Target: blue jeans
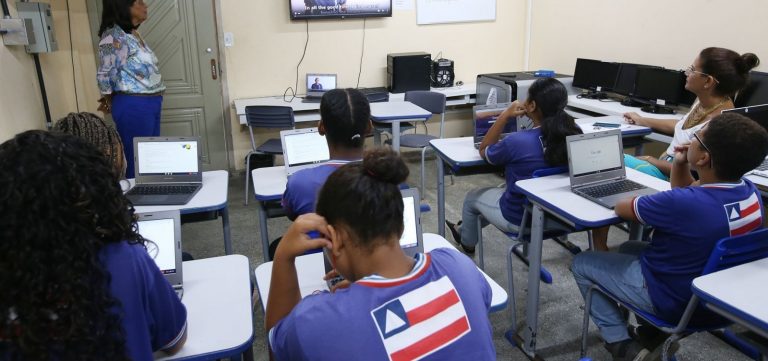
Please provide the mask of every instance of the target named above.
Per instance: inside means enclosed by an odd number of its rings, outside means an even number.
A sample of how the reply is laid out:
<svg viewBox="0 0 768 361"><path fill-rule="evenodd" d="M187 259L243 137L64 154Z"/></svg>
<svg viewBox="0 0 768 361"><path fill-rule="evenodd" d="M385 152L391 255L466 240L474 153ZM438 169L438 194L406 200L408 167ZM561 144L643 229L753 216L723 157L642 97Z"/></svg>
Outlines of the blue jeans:
<svg viewBox="0 0 768 361"><path fill-rule="evenodd" d="M623 244L619 249L619 253L586 251L576 255L571 266L571 271L584 298L590 285L596 284L601 286L622 301L650 313L655 312L649 295L641 269L639 254L648 244L637 241L630 241ZM594 323L598 326L602 337L606 342L611 343L622 341L630 338L628 334L626 321L622 315L616 302L599 292L593 292L590 314Z"/></svg>
<svg viewBox="0 0 768 361"><path fill-rule="evenodd" d="M123 143L125 156L127 161L126 174L126 178L134 178L134 167L135 163L134 156L133 137L151 137L160 135L160 125L162 104L163 96L140 96L124 94L114 94L112 98L112 116L119 134Z"/></svg>

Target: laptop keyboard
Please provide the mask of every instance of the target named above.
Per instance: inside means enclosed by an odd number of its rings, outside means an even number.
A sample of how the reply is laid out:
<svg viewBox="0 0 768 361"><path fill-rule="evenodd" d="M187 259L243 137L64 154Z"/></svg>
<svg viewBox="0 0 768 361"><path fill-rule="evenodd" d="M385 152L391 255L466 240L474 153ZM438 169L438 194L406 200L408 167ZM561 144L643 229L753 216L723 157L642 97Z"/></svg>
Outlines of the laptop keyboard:
<svg viewBox="0 0 768 361"><path fill-rule="evenodd" d="M164 195L187 194L191 194L199 187L194 185L137 185L130 190L127 194L130 195Z"/></svg>
<svg viewBox="0 0 768 361"><path fill-rule="evenodd" d="M754 170L763 171L768 171L768 159L766 159Z"/></svg>
<svg viewBox="0 0 768 361"><path fill-rule="evenodd" d="M618 194L629 192L636 190L642 189L646 187L630 180L624 180L594 186L581 188L576 191L578 192L594 198L601 198Z"/></svg>

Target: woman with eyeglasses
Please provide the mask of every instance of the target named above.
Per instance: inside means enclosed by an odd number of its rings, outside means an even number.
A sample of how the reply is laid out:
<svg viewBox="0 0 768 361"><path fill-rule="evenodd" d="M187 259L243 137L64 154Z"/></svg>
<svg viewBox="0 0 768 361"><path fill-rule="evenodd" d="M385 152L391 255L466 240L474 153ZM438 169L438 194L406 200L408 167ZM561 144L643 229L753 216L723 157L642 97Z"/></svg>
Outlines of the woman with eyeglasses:
<svg viewBox="0 0 768 361"><path fill-rule="evenodd" d="M690 143L694 132L700 129L711 119L723 111L734 107L733 98L747 83L749 76L749 71L759 65L759 59L754 53L746 53L742 55L728 49L712 47L702 50L691 65L685 69L686 79L685 89L695 94L697 99L690 111L681 120L669 119L656 119L643 117L633 112L623 114L628 123L650 127L655 131L673 135L673 140L665 152L658 158L651 156L643 156L636 158L626 155L625 162L627 166L666 180L669 176L675 148L682 145Z"/></svg>

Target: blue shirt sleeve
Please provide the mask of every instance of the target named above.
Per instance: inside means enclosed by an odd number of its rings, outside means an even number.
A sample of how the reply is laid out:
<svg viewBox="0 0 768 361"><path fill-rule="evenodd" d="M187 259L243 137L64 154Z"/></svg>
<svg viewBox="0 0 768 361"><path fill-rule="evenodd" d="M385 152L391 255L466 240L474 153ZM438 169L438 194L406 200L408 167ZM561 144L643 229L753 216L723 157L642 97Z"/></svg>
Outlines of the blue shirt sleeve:
<svg viewBox="0 0 768 361"><path fill-rule="evenodd" d="M187 313L186 309L155 263L145 251L140 250L141 257L140 263L144 270L145 283L148 289L146 298L145 313L150 330L152 349L154 351L171 349L178 344L186 330Z"/></svg>
<svg viewBox="0 0 768 361"><path fill-rule="evenodd" d="M505 165L511 162L516 158L516 154L515 147L508 147L509 140L508 142L509 136L508 137L495 144L493 144L487 147L485 152L486 160L490 163L494 165Z"/></svg>
<svg viewBox="0 0 768 361"><path fill-rule="evenodd" d="M681 202L684 202L684 198L679 196L684 189L674 189L673 190L661 192L655 194L642 196L638 197L633 200L633 210L639 221L643 224L658 228L669 229L674 226L675 219L682 214L678 211Z"/></svg>
<svg viewBox="0 0 768 361"><path fill-rule="evenodd" d="M293 188L292 183L290 178L286 185L286 189L282 197L281 204L285 213L288 218L292 221L296 219L297 215L295 211L296 207L296 197L292 191Z"/></svg>

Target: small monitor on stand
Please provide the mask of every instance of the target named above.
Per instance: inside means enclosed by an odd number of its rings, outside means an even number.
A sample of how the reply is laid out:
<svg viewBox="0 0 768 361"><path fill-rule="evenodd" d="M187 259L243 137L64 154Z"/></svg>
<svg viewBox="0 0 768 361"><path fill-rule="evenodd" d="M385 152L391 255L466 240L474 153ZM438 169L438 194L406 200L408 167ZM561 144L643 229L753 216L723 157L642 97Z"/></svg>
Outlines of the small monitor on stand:
<svg viewBox="0 0 768 361"><path fill-rule="evenodd" d="M588 90L587 94L582 94L582 97L592 99L603 99L607 97L604 91L610 90L614 87L619 67L619 63L612 63L589 59L578 58L576 64L572 86Z"/></svg>
<svg viewBox="0 0 768 361"><path fill-rule="evenodd" d="M674 110L666 105L675 105L680 103L683 98L685 79L684 73L678 70L672 70L668 69L639 67L637 70L637 74L635 82L635 93L633 98L646 101L650 104L641 108L644 112L660 114L673 114Z"/></svg>
<svg viewBox="0 0 768 361"><path fill-rule="evenodd" d="M635 92L635 82L637 75L637 69L640 67L661 68L656 66L627 63L620 63L613 92L627 97L621 102L621 105L633 107L640 107L647 104L633 99Z"/></svg>

